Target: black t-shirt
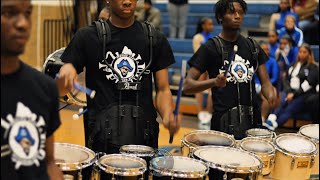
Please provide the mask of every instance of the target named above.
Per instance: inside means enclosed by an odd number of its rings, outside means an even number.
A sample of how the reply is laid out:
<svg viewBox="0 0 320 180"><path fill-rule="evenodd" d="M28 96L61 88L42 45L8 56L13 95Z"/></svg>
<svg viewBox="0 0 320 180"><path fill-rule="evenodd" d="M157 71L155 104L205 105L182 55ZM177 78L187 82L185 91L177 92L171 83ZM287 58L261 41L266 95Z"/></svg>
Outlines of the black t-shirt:
<svg viewBox="0 0 320 180"><path fill-rule="evenodd" d="M94 100L87 99L89 113L93 105L98 111L109 107L112 105L119 103L119 90L117 90L116 85L119 81L116 75L109 69L104 61L102 61L102 44L99 43L96 26L92 25L79 29L64 52L61 57L62 61L67 62L71 62L80 73L85 66L86 72L86 86L97 91ZM135 81L135 77L147 66L150 60L149 55L149 48L143 28L140 22L135 21L133 25L127 28L117 28L108 21L111 31L111 40L106 46L106 55L107 61L122 77L125 81L130 82ZM149 70L146 70L142 76L141 83L141 91L139 91L139 105L152 114L156 118L156 112L153 104L152 95L152 73L168 67L175 62L172 50L164 34L157 31L157 43L153 49L153 60ZM122 91L122 104L136 104L136 91Z"/></svg>
<svg viewBox="0 0 320 180"><path fill-rule="evenodd" d="M188 4L188 0L169 0L169 2L174 4L179 5Z"/></svg>
<svg viewBox="0 0 320 180"><path fill-rule="evenodd" d="M55 82L49 77L21 62L19 70L14 73L7 75L1 75L1 179L19 180L23 179L28 180L48 180L47 167L45 159L46 153L45 148L46 138L50 137L60 125L60 120L58 110L59 103L58 98L58 91Z"/></svg>
<svg viewBox="0 0 320 180"><path fill-rule="evenodd" d="M230 55L234 45L238 45L238 50L235 57L235 61L230 65L230 69L227 78L227 85L223 88L212 88L212 95L214 110L214 112L224 112L229 109L238 105L237 81L239 82L240 92L241 97L240 102L241 105L251 105L250 98L250 85L249 83L252 78L257 66L265 63L268 58L264 52L259 46L258 62L254 60L247 40L243 36L239 36L239 38L234 42L230 42L226 41L219 37L220 39L225 45ZM225 66L226 62L223 63L222 57L217 48L221 48L215 46L214 40L210 39L203 45L202 45L189 61L189 65L198 69L203 73L203 72L207 71L210 78L215 78L219 74L225 72ZM253 104L255 107L256 101L256 95L254 83L252 79Z"/></svg>

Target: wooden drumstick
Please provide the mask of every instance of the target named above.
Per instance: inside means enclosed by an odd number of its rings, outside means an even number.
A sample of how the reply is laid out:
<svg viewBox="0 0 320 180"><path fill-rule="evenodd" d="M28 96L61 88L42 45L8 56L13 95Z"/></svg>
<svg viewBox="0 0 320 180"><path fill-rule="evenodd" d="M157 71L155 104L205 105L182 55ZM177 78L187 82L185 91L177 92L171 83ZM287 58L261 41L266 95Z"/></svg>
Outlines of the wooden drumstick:
<svg viewBox="0 0 320 180"><path fill-rule="evenodd" d="M87 112L87 109L84 109L84 111L81 107L79 110L79 114L74 114L73 117L74 120L78 120L80 117L82 115Z"/></svg>
<svg viewBox="0 0 320 180"><path fill-rule="evenodd" d="M232 58L228 59L228 63L229 62L225 71L224 74L225 78L227 75L227 74L229 71L232 61L234 61L236 52L238 51L238 46L236 45L234 45L231 57Z"/></svg>

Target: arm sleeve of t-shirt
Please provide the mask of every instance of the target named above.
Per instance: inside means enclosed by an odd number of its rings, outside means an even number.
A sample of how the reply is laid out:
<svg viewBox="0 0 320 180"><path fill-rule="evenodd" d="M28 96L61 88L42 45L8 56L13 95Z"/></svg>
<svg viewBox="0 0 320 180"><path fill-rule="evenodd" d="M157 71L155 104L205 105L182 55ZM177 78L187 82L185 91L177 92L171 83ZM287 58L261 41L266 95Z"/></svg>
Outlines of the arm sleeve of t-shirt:
<svg viewBox="0 0 320 180"><path fill-rule="evenodd" d="M45 136L49 137L58 129L61 123L60 121L59 108L59 103L58 96L59 98L58 91L58 90L55 82L53 80L51 84L50 82L50 86L49 90L52 90L51 95L50 97L52 98L51 102L51 108L49 118L47 122L48 124L47 131L47 135Z"/></svg>
<svg viewBox="0 0 320 180"><path fill-rule="evenodd" d="M194 54L188 62L189 66L197 69L202 73L206 72L207 71L208 59L209 61L210 57L213 57L213 53L209 50L208 45L209 41L207 41L207 43L203 45L201 45L197 52Z"/></svg>
<svg viewBox="0 0 320 180"><path fill-rule="evenodd" d="M83 29L79 29L74 36L67 47L66 48L64 52L60 57L63 62L68 63L72 63L75 68L76 68L77 72L78 73L82 72L85 64L86 59L85 56L85 50L84 52L85 46L84 37L84 33Z"/></svg>
<svg viewBox="0 0 320 180"><path fill-rule="evenodd" d="M153 55L154 62L153 63L152 71L155 72L164 69L168 67L172 64L175 63L173 52L169 43L165 36L161 33L157 31L158 33L157 38L157 43L153 49L154 54Z"/></svg>

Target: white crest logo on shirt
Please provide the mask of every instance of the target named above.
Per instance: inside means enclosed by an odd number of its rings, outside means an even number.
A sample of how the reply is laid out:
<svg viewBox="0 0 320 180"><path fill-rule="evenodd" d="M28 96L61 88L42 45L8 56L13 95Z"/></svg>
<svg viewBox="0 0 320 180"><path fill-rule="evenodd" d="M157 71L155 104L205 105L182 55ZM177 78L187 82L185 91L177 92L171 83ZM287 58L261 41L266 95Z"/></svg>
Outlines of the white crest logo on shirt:
<svg viewBox="0 0 320 180"><path fill-rule="evenodd" d="M109 50L106 54L106 59L107 61L110 57L112 59L112 63L110 64L121 77L119 78L107 65L104 59L103 61L99 63L99 69L101 69L107 73L106 78L109 80L114 80L115 82L116 83L120 81L125 82L131 82L139 80L141 80L142 76L138 77L141 74L145 67L145 62L142 62L142 59L139 53L138 56L125 46L123 49L122 53L117 52L114 54L110 51ZM147 70L143 73L145 74L149 74L151 70Z"/></svg>
<svg viewBox="0 0 320 180"><path fill-rule="evenodd" d="M17 103L17 108L15 118L10 114L7 115L6 120L1 118L1 125L5 130L4 139L8 139L9 145L12 152L11 160L15 163L15 169L18 169L22 166L31 166L33 165L40 166L39 160L43 160L46 154L45 149L46 134L44 131L45 122L42 116L37 117L37 115L31 112L30 109L20 102Z"/></svg>
<svg viewBox="0 0 320 180"><path fill-rule="evenodd" d="M227 74L227 82L234 82L235 85L237 82L242 83L244 82L247 83L253 78L254 70L253 65L252 67L249 61L244 59L240 56L237 53L235 56L235 60L231 63L229 71ZM226 70L222 67L223 68L219 69L219 73L224 73L225 71ZM229 62L228 61L224 61L224 67L226 67L227 66Z"/></svg>

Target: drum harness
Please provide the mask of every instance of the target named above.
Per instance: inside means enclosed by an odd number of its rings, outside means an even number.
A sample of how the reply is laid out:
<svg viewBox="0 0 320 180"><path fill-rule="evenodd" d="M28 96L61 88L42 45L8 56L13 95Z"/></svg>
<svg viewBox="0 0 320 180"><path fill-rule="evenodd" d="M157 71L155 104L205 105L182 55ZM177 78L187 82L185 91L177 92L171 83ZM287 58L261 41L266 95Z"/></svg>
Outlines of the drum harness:
<svg viewBox="0 0 320 180"><path fill-rule="evenodd" d="M243 118L242 120L243 115L245 115L245 109L248 108L248 110L252 125L254 124L253 109L253 101L252 82L253 77L249 82L250 94L250 106L248 107L240 104L240 99L241 101L240 94L240 89L238 80L237 82L237 90L238 102L237 107L232 108L228 110L228 118L230 122L223 122L225 123L229 123L223 127L228 133L234 134L235 132L234 126L235 126L231 120L231 111L235 108L237 108L237 111L239 119L238 120L240 124L239 125L243 122ZM259 50L258 45L256 41L250 37L245 38L244 37L240 35L241 37L239 38L244 38L247 43L249 45L252 55L252 59L256 61L257 65L254 71L255 73L257 70L259 65L258 58ZM229 54L225 46L225 45L218 36L211 38L213 41L218 50L219 54L221 54L222 60L222 64L224 64L224 61L228 61L229 55Z"/></svg>
<svg viewBox="0 0 320 180"><path fill-rule="evenodd" d="M137 119L139 116L139 92L141 89L141 77L150 66L153 60L153 48L156 43L156 37L154 41L155 33L155 28L148 22L141 23L147 42L148 47L149 45L149 62L145 68L138 74L136 76L136 82L126 82L122 79L120 74L113 68L111 64L108 63L105 56L106 52L106 46L111 40L111 31L109 26L107 22L101 19L94 22L97 29L98 35L99 40L102 45L102 54L103 60L109 69L110 68L115 74L119 80L117 84L117 88L119 91L119 99L117 108L118 110L118 123L117 121L118 126L117 135L120 136L120 128L121 130L120 123L121 119L126 116L126 109L131 108L132 113L132 117L136 124L136 126L134 129L134 136L137 132ZM122 105L122 91L127 91L131 90L136 92L136 97L135 106ZM109 120L105 120L104 132L102 129L105 145L103 146L106 152L108 148L108 140L111 140L112 136L112 130L110 127ZM100 132L101 126L98 118L95 123L94 128L88 139L88 147L92 148L95 136ZM146 127L143 133L146 144L150 146L149 142L151 133L150 128L150 122L149 118L146 118Z"/></svg>

